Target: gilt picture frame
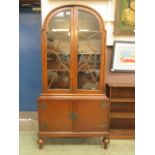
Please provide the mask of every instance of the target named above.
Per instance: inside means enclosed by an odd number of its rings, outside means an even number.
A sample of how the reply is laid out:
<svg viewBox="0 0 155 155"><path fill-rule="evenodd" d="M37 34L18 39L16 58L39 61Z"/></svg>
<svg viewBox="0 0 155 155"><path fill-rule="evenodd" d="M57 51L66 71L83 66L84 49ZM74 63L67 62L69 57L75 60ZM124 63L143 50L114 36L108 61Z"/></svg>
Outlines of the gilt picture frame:
<svg viewBox="0 0 155 155"><path fill-rule="evenodd" d="M128 36L134 36L135 34L135 5L135 0L116 0L115 9L115 13L114 30L114 35L120 36L121 34L121 36L125 35Z"/></svg>
<svg viewBox="0 0 155 155"><path fill-rule="evenodd" d="M114 44L113 57L111 71L114 72L134 72L135 70L135 42L119 41L115 41Z"/></svg>

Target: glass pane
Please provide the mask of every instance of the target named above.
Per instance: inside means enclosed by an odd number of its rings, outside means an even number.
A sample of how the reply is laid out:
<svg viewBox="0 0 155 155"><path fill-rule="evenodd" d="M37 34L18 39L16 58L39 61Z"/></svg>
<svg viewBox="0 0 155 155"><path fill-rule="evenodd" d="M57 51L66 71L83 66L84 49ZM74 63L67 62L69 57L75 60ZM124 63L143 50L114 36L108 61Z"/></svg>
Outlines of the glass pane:
<svg viewBox="0 0 155 155"><path fill-rule="evenodd" d="M99 72L97 71L79 71L78 76L78 88L81 89L91 89L95 90L93 89L98 89L99 87L99 81L98 83L99 79Z"/></svg>
<svg viewBox="0 0 155 155"><path fill-rule="evenodd" d="M77 72L78 89L99 89L100 73L100 64L101 40L101 35L99 27L99 24L95 16L87 12L79 10L78 13L78 74Z"/></svg>
<svg viewBox="0 0 155 155"><path fill-rule="evenodd" d="M49 23L49 25L47 35L47 60L48 78L48 88L51 89L70 89L70 13L72 13L68 10L66 11L64 11L60 12L53 17Z"/></svg>
<svg viewBox="0 0 155 155"><path fill-rule="evenodd" d="M99 31L100 27L99 28L99 24L96 18L93 14L90 13L85 11L79 10L78 13L78 27L79 27L81 31L89 31L87 30L95 31Z"/></svg>

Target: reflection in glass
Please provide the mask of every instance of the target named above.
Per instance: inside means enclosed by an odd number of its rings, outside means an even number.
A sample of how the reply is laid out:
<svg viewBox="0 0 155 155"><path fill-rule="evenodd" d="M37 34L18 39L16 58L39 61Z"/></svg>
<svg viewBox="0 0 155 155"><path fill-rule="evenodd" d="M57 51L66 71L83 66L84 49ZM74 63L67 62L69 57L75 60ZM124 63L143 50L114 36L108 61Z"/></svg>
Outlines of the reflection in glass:
<svg viewBox="0 0 155 155"><path fill-rule="evenodd" d="M79 77L78 82L78 88L81 89L93 89L91 90L99 89L99 72L97 71L91 71L93 72L89 71L80 71L78 74L78 79Z"/></svg>
<svg viewBox="0 0 155 155"><path fill-rule="evenodd" d="M77 75L78 83L78 89L95 89L93 90L99 89L99 80L100 82L99 76L100 68L100 64L101 40L101 35L99 27L99 24L95 16L87 12L79 10L78 13L78 71Z"/></svg>
<svg viewBox="0 0 155 155"><path fill-rule="evenodd" d="M70 11L66 10L68 11L64 11L60 12L53 17L49 23L48 31L46 35L47 37L47 56L48 82L48 88L51 89L70 89Z"/></svg>
<svg viewBox="0 0 155 155"><path fill-rule="evenodd" d="M80 30L84 32L91 31L99 31L100 28L98 22L96 18L93 14L90 13L85 11L79 10L78 13L78 26Z"/></svg>
<svg viewBox="0 0 155 155"><path fill-rule="evenodd" d="M49 78L48 83L49 90L50 89L60 89L58 88L65 89L69 89L69 73L66 71L54 71L48 70L48 80Z"/></svg>

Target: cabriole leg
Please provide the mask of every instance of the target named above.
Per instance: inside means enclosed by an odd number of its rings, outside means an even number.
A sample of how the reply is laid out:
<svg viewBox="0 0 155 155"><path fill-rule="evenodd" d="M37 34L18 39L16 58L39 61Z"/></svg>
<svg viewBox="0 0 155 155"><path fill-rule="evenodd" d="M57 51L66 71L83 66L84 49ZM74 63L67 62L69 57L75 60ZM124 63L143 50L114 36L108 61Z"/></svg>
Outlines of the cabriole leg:
<svg viewBox="0 0 155 155"><path fill-rule="evenodd" d="M102 141L104 146L104 149L107 149L108 147L109 142L109 138L105 137L104 137Z"/></svg>
<svg viewBox="0 0 155 155"><path fill-rule="evenodd" d="M38 142L39 148L40 149L42 149L45 142L44 138L39 138L37 142Z"/></svg>

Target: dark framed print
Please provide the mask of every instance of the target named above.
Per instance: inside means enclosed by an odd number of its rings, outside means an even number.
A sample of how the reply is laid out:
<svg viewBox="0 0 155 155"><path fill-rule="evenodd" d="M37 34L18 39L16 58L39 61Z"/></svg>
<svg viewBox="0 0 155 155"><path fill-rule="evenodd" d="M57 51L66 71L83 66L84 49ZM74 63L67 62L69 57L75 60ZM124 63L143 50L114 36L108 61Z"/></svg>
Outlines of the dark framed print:
<svg viewBox="0 0 155 155"><path fill-rule="evenodd" d="M135 34L134 29L135 31L135 0L116 0L115 9L115 14L114 31L114 35L133 35Z"/></svg>
<svg viewBox="0 0 155 155"><path fill-rule="evenodd" d="M119 72L117 71L122 72L134 72L135 70L135 42L118 41L115 41L114 43L113 58L111 71L116 72L114 71Z"/></svg>

